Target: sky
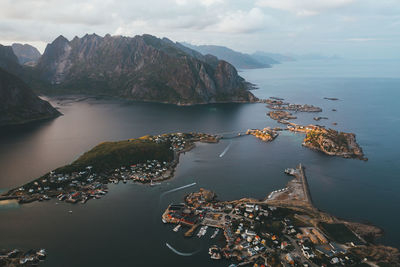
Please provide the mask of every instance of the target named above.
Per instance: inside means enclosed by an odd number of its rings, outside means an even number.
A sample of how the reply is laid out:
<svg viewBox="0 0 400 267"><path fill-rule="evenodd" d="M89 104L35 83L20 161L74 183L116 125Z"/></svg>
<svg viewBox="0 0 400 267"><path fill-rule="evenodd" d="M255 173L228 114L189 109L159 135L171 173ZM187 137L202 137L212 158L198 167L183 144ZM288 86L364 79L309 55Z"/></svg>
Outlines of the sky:
<svg viewBox="0 0 400 267"><path fill-rule="evenodd" d="M347 58L400 58L400 0L139 0L0 0L0 43L6 46L15 42L32 44L43 52L47 43L52 42L57 36L62 35L71 40L75 36L81 37L87 33L95 33L102 36L106 34L132 36L145 33L152 34L158 37L167 37L174 41L183 41L195 44L210 44L227 46L238 51L250 53L257 51L304 54L315 53L326 55L337 55Z"/></svg>

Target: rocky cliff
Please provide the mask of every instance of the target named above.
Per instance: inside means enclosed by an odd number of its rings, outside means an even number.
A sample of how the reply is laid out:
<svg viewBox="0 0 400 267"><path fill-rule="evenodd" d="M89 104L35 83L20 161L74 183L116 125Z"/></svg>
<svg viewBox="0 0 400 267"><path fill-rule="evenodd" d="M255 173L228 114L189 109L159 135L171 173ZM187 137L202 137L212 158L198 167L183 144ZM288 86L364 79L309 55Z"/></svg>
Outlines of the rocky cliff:
<svg viewBox="0 0 400 267"><path fill-rule="evenodd" d="M70 41L60 36L47 46L35 69L40 77L53 85L52 92L102 94L128 98L141 101L151 101L186 105L223 102L250 102L257 99L247 90L252 86L238 75L236 69L228 63L211 56L204 56L167 39L160 39L150 35L136 36L132 38L128 37L107 35L103 37L93 34L80 38L76 37Z"/></svg>
<svg viewBox="0 0 400 267"><path fill-rule="evenodd" d="M60 115L60 113L47 102L37 97L27 85L20 79L14 75L9 73L1 68L0 69L0 126L15 124L19 124L44 119L52 118Z"/></svg>

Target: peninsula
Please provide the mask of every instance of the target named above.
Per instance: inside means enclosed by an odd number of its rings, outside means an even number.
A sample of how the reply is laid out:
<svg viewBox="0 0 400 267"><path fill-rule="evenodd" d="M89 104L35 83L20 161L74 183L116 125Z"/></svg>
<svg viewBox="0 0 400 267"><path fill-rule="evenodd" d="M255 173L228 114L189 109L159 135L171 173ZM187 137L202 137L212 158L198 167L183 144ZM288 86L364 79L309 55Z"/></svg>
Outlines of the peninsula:
<svg viewBox="0 0 400 267"><path fill-rule="evenodd" d="M49 200L56 197L61 201L72 203L80 202L84 204L90 199L99 199L108 192L107 184L121 181L125 183L129 180L136 182L154 185L159 182L173 177L175 168L179 161L179 155L190 150L195 146L195 142L201 142L214 143L219 141L220 136L198 133L173 133L154 136L150 135L124 141L102 143L85 153L74 162L51 172L18 188L13 189L0 196L0 200L15 199L21 204L36 201Z"/></svg>
<svg viewBox="0 0 400 267"><path fill-rule="evenodd" d="M301 164L296 168L284 170L289 175L295 176L285 188L273 191L263 200L247 198L231 201L218 201L214 192L204 189L186 196L183 204L170 204L162 215L162 221L166 223L177 224L173 231L178 232L181 226L187 229L185 235L189 237L194 235L199 227L196 237L201 238L206 235L208 229L214 229L210 239L219 238L225 240L224 246L212 245L209 249L210 257L215 260L226 259L234 263L230 266L240 266L250 264L254 266L348 266L358 266L363 263L372 266L396 266L400 264L400 254L397 249L374 244L370 242L382 234L382 230L374 226L351 222L340 219L319 210L313 206L304 168Z"/></svg>

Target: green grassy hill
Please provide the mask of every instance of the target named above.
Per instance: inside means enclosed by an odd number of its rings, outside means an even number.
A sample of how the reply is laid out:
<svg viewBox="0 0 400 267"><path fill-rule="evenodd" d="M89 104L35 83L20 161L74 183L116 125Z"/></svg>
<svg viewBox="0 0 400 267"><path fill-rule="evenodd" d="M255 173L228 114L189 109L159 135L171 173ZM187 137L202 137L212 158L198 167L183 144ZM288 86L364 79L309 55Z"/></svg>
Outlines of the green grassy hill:
<svg viewBox="0 0 400 267"><path fill-rule="evenodd" d="M85 153L75 161L72 164L56 169L56 173L70 173L76 171L82 171L88 166L92 166L94 172L100 172L133 164L142 163L148 160L156 160L169 162L173 160L173 152L170 148L170 144L167 142L158 144L149 140L147 136L136 139L114 142L105 142L98 145L89 151Z"/></svg>

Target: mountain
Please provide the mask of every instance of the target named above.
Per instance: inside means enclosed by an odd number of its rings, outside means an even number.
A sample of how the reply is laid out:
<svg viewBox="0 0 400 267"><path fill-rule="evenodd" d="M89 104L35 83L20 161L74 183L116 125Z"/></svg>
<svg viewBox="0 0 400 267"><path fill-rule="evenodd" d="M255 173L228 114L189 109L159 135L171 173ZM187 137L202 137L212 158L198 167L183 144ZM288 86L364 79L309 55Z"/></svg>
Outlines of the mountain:
<svg viewBox="0 0 400 267"><path fill-rule="evenodd" d="M14 53L12 47L10 46L6 46L0 45L0 68L2 68L7 71L15 75L20 76L18 75L23 75L24 71L22 66L19 64L18 59Z"/></svg>
<svg viewBox="0 0 400 267"><path fill-rule="evenodd" d="M47 46L42 56L34 69L40 78L52 85L51 93L71 93L102 94L127 98L142 101L160 102L186 105L222 102L248 102L256 99L249 90L252 86L237 74L236 69L229 63L218 59L212 56L204 56L192 50L165 38L161 39L148 35L130 37L105 35L103 38L95 34L89 35L87 34L81 38L76 37L70 41L61 35Z"/></svg>
<svg viewBox="0 0 400 267"><path fill-rule="evenodd" d="M34 47L28 44L23 44L15 43L11 46L14 53L17 57L20 64L24 64L35 65L37 62L41 55L39 51Z"/></svg>
<svg viewBox="0 0 400 267"><path fill-rule="evenodd" d="M235 51L229 48L223 46L207 45L203 45L197 46L186 43L181 44L189 48L197 51L205 55L210 54L215 56L220 59L227 61L233 65L237 68L241 69L245 69L266 68L271 67L270 64L276 64L280 62L278 62L270 58L270 59L263 62L258 61L251 56L250 55Z"/></svg>
<svg viewBox="0 0 400 267"><path fill-rule="evenodd" d="M251 57L256 60L260 62L267 62L272 59L273 60L277 62L293 61L297 60L294 57L286 55L275 53L271 53L259 51L254 52L256 53L251 54Z"/></svg>
<svg viewBox="0 0 400 267"><path fill-rule="evenodd" d="M43 100L36 96L30 88L20 79L14 75L0 68L0 126L15 124L19 124L39 120L53 118L60 115L60 112L51 106L48 102Z"/></svg>

